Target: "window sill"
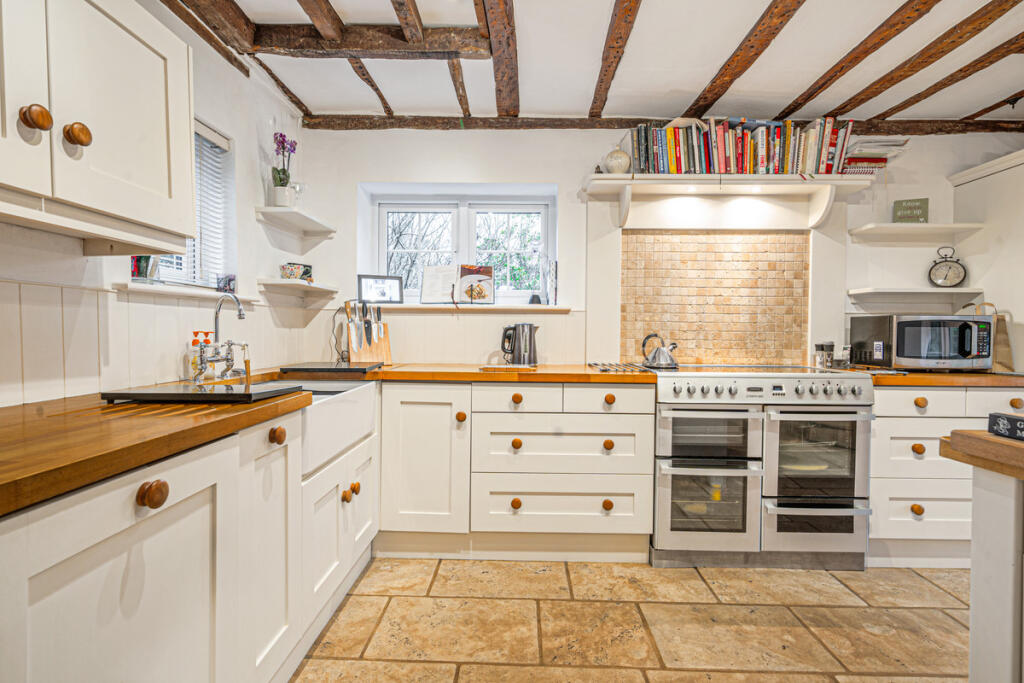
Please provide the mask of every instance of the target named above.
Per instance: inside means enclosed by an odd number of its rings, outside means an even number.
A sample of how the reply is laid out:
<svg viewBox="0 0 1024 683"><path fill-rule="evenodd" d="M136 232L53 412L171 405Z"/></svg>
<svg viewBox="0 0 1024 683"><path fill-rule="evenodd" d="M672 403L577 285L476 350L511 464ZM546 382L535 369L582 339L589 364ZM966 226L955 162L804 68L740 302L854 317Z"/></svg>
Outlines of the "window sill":
<svg viewBox="0 0 1024 683"><path fill-rule="evenodd" d="M405 313L412 314L488 314L521 313L544 314L568 314L572 311L570 306L556 306L533 304L460 304L457 310L453 304L379 304L383 311L401 314Z"/></svg>
<svg viewBox="0 0 1024 683"><path fill-rule="evenodd" d="M143 294L179 298L214 299L218 299L225 293L209 288L194 286L163 284L153 284L133 282L118 282L111 285L114 290L126 292L130 294ZM259 297L248 297L236 295L242 303L252 303L258 301Z"/></svg>

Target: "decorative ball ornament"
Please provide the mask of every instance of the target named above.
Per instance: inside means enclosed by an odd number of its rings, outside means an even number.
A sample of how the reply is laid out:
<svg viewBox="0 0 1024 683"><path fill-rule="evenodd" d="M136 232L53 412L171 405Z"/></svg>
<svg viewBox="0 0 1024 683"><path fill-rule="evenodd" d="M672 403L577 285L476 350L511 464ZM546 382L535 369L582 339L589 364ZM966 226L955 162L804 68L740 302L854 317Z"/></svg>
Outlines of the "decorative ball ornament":
<svg viewBox="0 0 1024 683"><path fill-rule="evenodd" d="M614 149L607 153L602 160L601 167L604 172L610 174L623 174L629 172L631 164L631 160L630 155L623 151L618 144Z"/></svg>

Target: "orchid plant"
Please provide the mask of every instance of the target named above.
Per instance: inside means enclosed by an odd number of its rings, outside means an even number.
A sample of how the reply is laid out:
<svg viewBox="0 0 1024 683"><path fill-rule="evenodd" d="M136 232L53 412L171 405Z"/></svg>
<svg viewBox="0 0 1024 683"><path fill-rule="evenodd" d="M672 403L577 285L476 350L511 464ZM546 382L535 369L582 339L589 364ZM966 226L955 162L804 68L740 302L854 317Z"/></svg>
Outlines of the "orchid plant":
<svg viewBox="0 0 1024 683"><path fill-rule="evenodd" d="M296 152L297 144L296 139L289 140L283 132L274 132L275 155L280 161L279 165L272 168L272 179L275 187L287 187L290 182L290 164L292 155Z"/></svg>

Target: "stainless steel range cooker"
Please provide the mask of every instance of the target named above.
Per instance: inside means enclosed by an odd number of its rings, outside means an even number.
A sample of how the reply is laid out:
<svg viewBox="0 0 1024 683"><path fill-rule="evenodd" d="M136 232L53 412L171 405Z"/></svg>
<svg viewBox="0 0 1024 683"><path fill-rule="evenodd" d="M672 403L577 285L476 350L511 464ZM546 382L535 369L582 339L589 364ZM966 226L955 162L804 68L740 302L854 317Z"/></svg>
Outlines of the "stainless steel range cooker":
<svg viewBox="0 0 1024 683"><path fill-rule="evenodd" d="M867 544L870 421L872 417L873 391L871 375L806 367L699 365L657 372L655 524L650 562L655 566L757 566L863 568Z"/></svg>

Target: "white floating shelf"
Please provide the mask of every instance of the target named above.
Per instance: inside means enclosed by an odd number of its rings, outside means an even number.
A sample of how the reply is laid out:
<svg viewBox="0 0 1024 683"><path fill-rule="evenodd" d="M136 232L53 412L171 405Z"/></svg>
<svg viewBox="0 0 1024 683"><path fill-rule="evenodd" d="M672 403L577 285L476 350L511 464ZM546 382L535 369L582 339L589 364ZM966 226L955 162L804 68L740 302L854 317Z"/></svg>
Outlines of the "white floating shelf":
<svg viewBox="0 0 1024 683"><path fill-rule="evenodd" d="M945 304L959 308L969 303L983 294L983 289L977 288L940 288L936 287L918 288L889 288L869 287L848 290L847 295L855 302L869 304L902 303L934 304L938 305Z"/></svg>
<svg viewBox="0 0 1024 683"><path fill-rule="evenodd" d="M140 282L117 282L110 285L114 290L126 292L130 294L143 294L163 297L209 299L218 299L226 293L214 289L196 286L146 283ZM257 301L257 298L243 296L235 294L242 303L251 303Z"/></svg>
<svg viewBox="0 0 1024 683"><path fill-rule="evenodd" d="M857 242L880 244L888 246L896 245L921 246L940 246L956 242L983 229L985 224L979 223L868 223L868 224L850 229L849 234Z"/></svg>
<svg viewBox="0 0 1024 683"><path fill-rule="evenodd" d="M294 233L303 238L329 239L334 236L336 229L324 223L299 209L284 207L257 207L255 210L257 219L276 228Z"/></svg>
<svg viewBox="0 0 1024 683"><path fill-rule="evenodd" d="M276 292L293 296L301 296L307 298L325 298L332 297L338 293L337 288L308 283L304 280L298 279L268 278L257 280L257 284L266 290L276 291Z"/></svg>

